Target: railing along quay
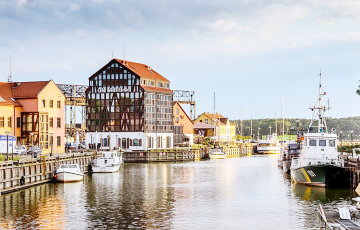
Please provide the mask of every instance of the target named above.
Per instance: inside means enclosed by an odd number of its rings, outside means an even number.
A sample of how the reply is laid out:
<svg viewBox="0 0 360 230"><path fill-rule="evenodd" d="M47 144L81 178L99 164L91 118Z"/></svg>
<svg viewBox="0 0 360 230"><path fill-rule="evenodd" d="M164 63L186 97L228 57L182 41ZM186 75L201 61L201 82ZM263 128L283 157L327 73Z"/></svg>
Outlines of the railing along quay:
<svg viewBox="0 0 360 230"><path fill-rule="evenodd" d="M85 174L88 170L88 166L95 156L95 153L86 153L78 154L74 153L76 154L61 155L54 157L48 157L42 156L36 159L29 159L16 161L12 161L0 162L0 195L3 194L8 193L33 186L51 181L54 175L54 170L59 167L60 164L66 163L70 164L77 163L82 168Z"/></svg>

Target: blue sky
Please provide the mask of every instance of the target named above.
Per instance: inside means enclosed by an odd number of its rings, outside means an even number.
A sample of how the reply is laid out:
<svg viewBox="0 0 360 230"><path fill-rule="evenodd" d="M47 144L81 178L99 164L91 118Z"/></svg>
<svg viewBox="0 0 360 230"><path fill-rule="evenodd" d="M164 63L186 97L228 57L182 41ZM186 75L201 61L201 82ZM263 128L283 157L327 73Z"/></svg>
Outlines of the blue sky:
<svg viewBox="0 0 360 230"><path fill-rule="evenodd" d="M140 0L104 1L98 0L76 1L0 0L0 79L4 82L9 74L9 58L12 57L12 81L32 81L53 79L56 83L69 84L88 84L88 78L109 61L114 49L114 57L122 59L124 42L126 60L147 64L171 81L171 89L196 90L196 114L212 110L213 92L216 92L216 110L231 119L239 118L243 107L243 119L256 118L272 118L281 116L282 97L285 96L285 118L309 118L313 115L307 108L316 102L318 87L318 74L321 67L323 76L323 90L326 91L332 108L327 115L336 118L360 115L360 97L355 94L360 78L360 1L314 0L287 1L281 0L241 0L237 1L223 0Z"/></svg>

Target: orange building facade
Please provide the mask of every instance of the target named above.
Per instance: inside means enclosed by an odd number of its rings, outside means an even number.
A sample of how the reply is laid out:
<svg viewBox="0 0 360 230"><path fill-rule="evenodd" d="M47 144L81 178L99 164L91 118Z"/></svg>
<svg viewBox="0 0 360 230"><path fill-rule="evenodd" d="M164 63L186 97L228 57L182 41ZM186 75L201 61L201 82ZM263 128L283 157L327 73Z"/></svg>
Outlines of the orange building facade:
<svg viewBox="0 0 360 230"><path fill-rule="evenodd" d="M0 82L0 135L6 135L6 131L9 131L11 135L16 137L16 141L18 145L29 145L33 144L42 148L43 153L50 153L52 144L52 152L65 152L65 97L52 80L49 81L27 82Z"/></svg>
<svg viewBox="0 0 360 230"><path fill-rule="evenodd" d="M193 130L194 124L187 114L178 102L174 102L173 111L173 116L174 122L173 120L174 126L174 145L179 146L186 144L184 145L193 145L193 135L194 137Z"/></svg>

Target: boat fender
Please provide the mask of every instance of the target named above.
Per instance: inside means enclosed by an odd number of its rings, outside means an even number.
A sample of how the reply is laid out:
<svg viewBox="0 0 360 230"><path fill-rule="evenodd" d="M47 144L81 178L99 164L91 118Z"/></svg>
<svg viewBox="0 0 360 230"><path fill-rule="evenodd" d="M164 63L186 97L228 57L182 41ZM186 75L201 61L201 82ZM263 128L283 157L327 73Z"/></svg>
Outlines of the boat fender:
<svg viewBox="0 0 360 230"><path fill-rule="evenodd" d="M20 185L24 185L25 183L25 177L23 176L21 176L20 181Z"/></svg>

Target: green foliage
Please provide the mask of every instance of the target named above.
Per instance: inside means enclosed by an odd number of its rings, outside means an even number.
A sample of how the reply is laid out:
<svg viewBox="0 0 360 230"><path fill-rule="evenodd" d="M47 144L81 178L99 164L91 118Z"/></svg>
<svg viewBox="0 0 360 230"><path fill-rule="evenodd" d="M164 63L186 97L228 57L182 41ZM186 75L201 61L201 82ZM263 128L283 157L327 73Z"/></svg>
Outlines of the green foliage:
<svg viewBox="0 0 360 230"><path fill-rule="evenodd" d="M359 135L360 135L360 116L356 117L340 118L327 118L327 124L329 131L335 127L337 135L340 135L340 130L345 139L349 139L350 131L353 131L353 135ZM283 125L282 123L282 119L274 120L276 119L257 119L253 121L253 134L256 138L259 129L259 135L269 135L270 133L269 127L271 124L271 132L274 133L276 129L276 122L277 124L277 134L280 135L282 134L282 129ZM298 132L306 133L310 123L310 119L285 119L284 130L285 130L285 134L294 135ZM250 120L243 120L243 136L250 136ZM234 120L233 123L236 124L236 132L239 136L240 132L240 120ZM355 136L353 137L355 140ZM360 87L359 90L360 93Z"/></svg>

